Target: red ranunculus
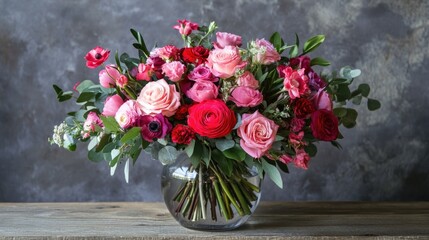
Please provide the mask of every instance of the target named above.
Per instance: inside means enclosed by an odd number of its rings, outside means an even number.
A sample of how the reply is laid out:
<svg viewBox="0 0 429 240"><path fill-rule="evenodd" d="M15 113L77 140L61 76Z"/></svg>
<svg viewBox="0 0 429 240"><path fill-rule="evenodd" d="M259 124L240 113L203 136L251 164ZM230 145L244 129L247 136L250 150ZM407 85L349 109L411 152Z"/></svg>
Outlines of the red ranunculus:
<svg viewBox="0 0 429 240"><path fill-rule="evenodd" d="M196 104L189 108L188 124L191 128L193 130L200 135L211 138L218 138L223 137L229 134L232 130L237 122L235 114L232 110L228 108L226 104L222 100L218 99L210 99L212 100L207 100L200 103Z"/></svg>
<svg viewBox="0 0 429 240"><path fill-rule="evenodd" d="M188 63L195 63L193 64L199 65L205 63L209 55L209 53L210 51L202 46L195 46L197 47L189 48L183 48L181 52L181 54L182 60Z"/></svg>
<svg viewBox="0 0 429 240"><path fill-rule="evenodd" d="M308 99L304 98L300 98L294 102L294 113L297 118L306 118L308 117L316 110L314 105L313 102Z"/></svg>
<svg viewBox="0 0 429 240"><path fill-rule="evenodd" d="M326 109L322 109L314 112L311 117L311 128L313 136L318 139L325 141L332 141L336 139L337 139L339 133L338 126L338 120L336 116L334 115L332 111L324 110Z"/></svg>
<svg viewBox="0 0 429 240"><path fill-rule="evenodd" d="M177 124L173 129L171 133L172 142L180 144L184 144L188 145L194 138L195 140L195 132L188 126L181 124Z"/></svg>

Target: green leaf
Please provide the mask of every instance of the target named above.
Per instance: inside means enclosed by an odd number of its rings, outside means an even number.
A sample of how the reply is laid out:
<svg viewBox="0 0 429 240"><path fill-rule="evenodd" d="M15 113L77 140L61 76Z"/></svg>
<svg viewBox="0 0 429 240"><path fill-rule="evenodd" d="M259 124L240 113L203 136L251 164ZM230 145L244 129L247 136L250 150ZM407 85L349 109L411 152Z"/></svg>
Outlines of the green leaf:
<svg viewBox="0 0 429 240"><path fill-rule="evenodd" d="M100 116L100 117L107 132L118 132L120 130L120 126L119 125L116 121L114 117L107 116L109 117L104 116Z"/></svg>
<svg viewBox="0 0 429 240"><path fill-rule="evenodd" d="M360 105L362 99L362 95L358 95L352 98L352 103L356 105Z"/></svg>
<svg viewBox="0 0 429 240"><path fill-rule="evenodd" d="M88 145L88 151L89 151L96 147L98 143L98 137L92 137L91 140Z"/></svg>
<svg viewBox="0 0 429 240"><path fill-rule="evenodd" d="M76 144L75 140L72 136L68 134L64 134L63 136L64 144L63 142L63 147L70 151L75 151L76 149Z"/></svg>
<svg viewBox="0 0 429 240"><path fill-rule="evenodd" d="M221 151L224 151L231 148L235 146L235 142L234 140L224 139L215 139L215 144L217 148Z"/></svg>
<svg viewBox="0 0 429 240"><path fill-rule="evenodd" d="M225 157L239 161L243 161L246 157L246 154L243 149L240 149L242 148L238 146L240 145L236 145L232 148L228 149L224 151L223 150L223 155L224 153Z"/></svg>
<svg viewBox="0 0 429 240"><path fill-rule="evenodd" d="M351 95L350 89L349 89L348 85L338 85L337 94L336 92L337 102L345 101L349 99Z"/></svg>
<svg viewBox="0 0 429 240"><path fill-rule="evenodd" d="M341 68L339 73L340 75L341 76L347 79L352 79L357 77L361 74L361 70L357 69L353 69L349 66L347 66L342 68Z"/></svg>
<svg viewBox="0 0 429 240"><path fill-rule="evenodd" d="M202 159L206 165L207 166L209 166L211 160L211 156L212 152L211 148L206 146L207 145L203 145L203 152Z"/></svg>
<svg viewBox="0 0 429 240"><path fill-rule="evenodd" d="M94 83L90 80L85 80L81 82L80 82L78 86L77 85L76 90L80 93L81 93L85 90L94 85Z"/></svg>
<svg viewBox="0 0 429 240"><path fill-rule="evenodd" d="M121 154L120 150L116 149L112 149L114 150L111 150L111 158L114 159L118 157L119 157L120 153Z"/></svg>
<svg viewBox="0 0 429 240"><path fill-rule="evenodd" d="M110 141L110 136L112 135L108 134L103 134L97 146L96 147L96 151L99 152L99 151L103 150L103 149Z"/></svg>
<svg viewBox="0 0 429 240"><path fill-rule="evenodd" d="M331 144L335 147L339 149L342 149L342 147L340 143L336 141L331 141Z"/></svg>
<svg viewBox="0 0 429 240"><path fill-rule="evenodd" d="M164 165L170 164L174 162L176 159L178 155L178 152L175 147L171 146L166 146L162 148L161 149L158 154L158 160Z"/></svg>
<svg viewBox="0 0 429 240"><path fill-rule="evenodd" d="M370 87L369 85L364 83L365 84L360 84L358 87L358 88L360 91L362 95L362 96L367 97L368 97L368 96L370 92Z"/></svg>
<svg viewBox="0 0 429 240"><path fill-rule="evenodd" d="M289 170L287 164L282 163L281 161L276 161L276 163L277 167L285 173L289 173Z"/></svg>
<svg viewBox="0 0 429 240"><path fill-rule="evenodd" d="M53 87L57 95L58 96L62 94L63 92L63 90L58 86L54 84Z"/></svg>
<svg viewBox="0 0 429 240"><path fill-rule="evenodd" d="M310 64L312 66L316 65L323 66L329 66L330 64L330 62L320 57L316 57L316 58L311 59Z"/></svg>
<svg viewBox="0 0 429 240"><path fill-rule="evenodd" d="M92 150L88 151L88 159L94 162L99 162L103 160L104 158L104 156L102 152L96 152L94 147Z"/></svg>
<svg viewBox="0 0 429 240"><path fill-rule="evenodd" d="M292 58L296 57L298 54L298 47L297 45L293 45L289 51L289 57Z"/></svg>
<svg viewBox="0 0 429 240"><path fill-rule="evenodd" d="M130 140L134 140L136 137L140 136L141 130L141 128L139 127L133 127L133 128L127 131L125 135L121 138L120 142L123 144L124 144L130 141Z"/></svg>
<svg viewBox="0 0 429 240"><path fill-rule="evenodd" d="M196 140L195 139L195 144L193 152L191 158L190 156L190 160L193 166L196 167L199 165L203 154L203 146L201 142Z"/></svg>
<svg viewBox="0 0 429 240"><path fill-rule="evenodd" d="M306 152L308 153L310 157L314 157L317 153L317 149L316 145L315 145L311 143L303 149L305 149L305 153Z"/></svg>
<svg viewBox="0 0 429 240"><path fill-rule="evenodd" d="M281 48L283 47L284 43L284 42L279 33L277 32L275 32L275 34L274 32L270 38L270 41L276 49L277 51L277 52L281 53Z"/></svg>
<svg viewBox="0 0 429 240"><path fill-rule="evenodd" d="M353 121L356 121L358 114L356 110L351 108L347 108L347 113L345 117L345 118L349 119Z"/></svg>
<svg viewBox="0 0 429 240"><path fill-rule="evenodd" d="M320 44L324 42L325 38L325 36L323 35L316 35L308 40L304 43L304 47L303 50L304 54L308 53L316 49Z"/></svg>
<svg viewBox="0 0 429 240"><path fill-rule="evenodd" d="M283 182L280 173L276 167L270 164L264 159L261 160L262 164L262 167L264 171L270 178L278 187L283 188Z"/></svg>
<svg viewBox="0 0 429 240"><path fill-rule="evenodd" d="M347 112L347 109L345 108L340 107L338 108L333 109L333 111L336 116L341 118L342 117L346 116Z"/></svg>
<svg viewBox="0 0 429 240"><path fill-rule="evenodd" d="M194 151L195 144L196 140L192 140L188 146L186 146L184 150L188 156L189 157L191 157Z"/></svg>
<svg viewBox="0 0 429 240"><path fill-rule="evenodd" d="M225 157L219 150L215 149L212 152L212 158L218 165L223 173L228 176L231 176L233 169L233 161L230 160L225 158Z"/></svg>
<svg viewBox="0 0 429 240"><path fill-rule="evenodd" d="M78 98L77 98L76 102L81 103L86 102L93 99L95 96L96 95L92 92L83 92L83 94L82 92Z"/></svg>
<svg viewBox="0 0 429 240"><path fill-rule="evenodd" d="M370 111L374 111L380 108L381 107L381 103L378 100L369 98L367 104L367 106Z"/></svg>

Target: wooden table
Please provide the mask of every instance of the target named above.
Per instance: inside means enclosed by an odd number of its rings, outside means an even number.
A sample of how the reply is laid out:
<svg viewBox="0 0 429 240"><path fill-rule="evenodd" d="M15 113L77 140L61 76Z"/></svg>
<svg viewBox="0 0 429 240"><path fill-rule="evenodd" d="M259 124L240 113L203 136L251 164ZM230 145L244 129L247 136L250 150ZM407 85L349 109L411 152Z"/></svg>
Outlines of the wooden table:
<svg viewBox="0 0 429 240"><path fill-rule="evenodd" d="M171 217L163 203L122 203L0 203L0 239L113 239L117 238L126 239L341 239L345 238L360 239L429 239L429 202L414 202L402 203L380 202L263 202L246 224L237 230L224 232L207 232L190 230L182 227Z"/></svg>

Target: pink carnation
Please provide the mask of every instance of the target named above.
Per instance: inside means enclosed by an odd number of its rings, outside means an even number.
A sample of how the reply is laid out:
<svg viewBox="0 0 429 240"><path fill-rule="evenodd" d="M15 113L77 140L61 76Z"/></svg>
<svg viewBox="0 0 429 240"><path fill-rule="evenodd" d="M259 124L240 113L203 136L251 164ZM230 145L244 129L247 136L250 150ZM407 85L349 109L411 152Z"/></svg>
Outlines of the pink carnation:
<svg viewBox="0 0 429 240"><path fill-rule="evenodd" d="M121 127L125 129L131 127L136 126L136 123L139 118L139 117L143 115L143 113L137 101L133 100L129 100L127 101L121 105L117 112L116 111L115 118L116 120L120 126Z"/></svg>
<svg viewBox="0 0 429 240"><path fill-rule="evenodd" d="M178 22L179 24L174 26L173 28L179 30L179 32L182 36L183 35L187 36L191 34L193 30L197 30L199 26L198 25L198 24L191 22L185 19L181 20L178 20Z"/></svg>
<svg viewBox="0 0 429 240"><path fill-rule="evenodd" d="M245 71L242 75L237 78L237 82L238 86L249 87L254 88L252 89L257 89L259 86L259 81L255 79L254 75L249 71Z"/></svg>
<svg viewBox="0 0 429 240"><path fill-rule="evenodd" d="M172 81L175 82L177 82L181 80L184 73L185 73L186 69L185 65L178 61L174 61L172 62L168 62L163 65L162 68L163 73Z"/></svg>
<svg viewBox="0 0 429 240"><path fill-rule="evenodd" d="M115 95L108 97L105 102L102 115L107 116L115 116L116 113L120 107L124 102L122 98L119 95L115 94Z"/></svg>
<svg viewBox="0 0 429 240"><path fill-rule="evenodd" d="M217 98L218 94L218 88L213 82L207 81L197 81L199 82L195 82L193 86L186 92L186 96L196 102L201 102L205 100Z"/></svg>
<svg viewBox="0 0 429 240"><path fill-rule="evenodd" d="M231 94L229 100L233 101L238 107L253 107L257 106L262 103L263 99L263 96L259 91L249 87L242 87L241 86L234 88L234 89Z"/></svg>
<svg viewBox="0 0 429 240"><path fill-rule="evenodd" d="M278 69L280 77L284 77L284 86L285 90L287 90L291 99L299 98L303 95L306 95L310 93L310 91L308 85L308 78L304 73L305 69L301 69L296 71L294 70L290 67L279 66Z"/></svg>
<svg viewBox="0 0 429 240"><path fill-rule="evenodd" d="M216 38L217 42L213 43L214 48L218 49L222 49L227 46L232 46L236 47L236 46L240 47L242 44L242 40L241 36L225 32L217 32L216 34Z"/></svg>
<svg viewBox="0 0 429 240"><path fill-rule="evenodd" d="M264 39L258 39L251 43L253 44L252 45L253 49L250 50L254 52L253 58L253 62L263 64L265 65L273 63L280 60L280 55L276 50L272 44L268 41Z"/></svg>

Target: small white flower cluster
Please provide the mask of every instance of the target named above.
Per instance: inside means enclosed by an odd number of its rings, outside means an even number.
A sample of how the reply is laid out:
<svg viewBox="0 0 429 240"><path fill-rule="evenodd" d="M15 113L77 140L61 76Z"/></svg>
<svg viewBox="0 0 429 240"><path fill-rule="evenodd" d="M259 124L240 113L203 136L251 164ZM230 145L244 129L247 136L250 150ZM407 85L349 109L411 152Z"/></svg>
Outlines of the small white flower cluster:
<svg viewBox="0 0 429 240"><path fill-rule="evenodd" d="M49 138L48 141L52 144L56 144L61 147L64 145L64 139L63 137L64 135L67 131L68 126L67 125L65 122L62 122L59 126L55 125L54 127L52 139Z"/></svg>

